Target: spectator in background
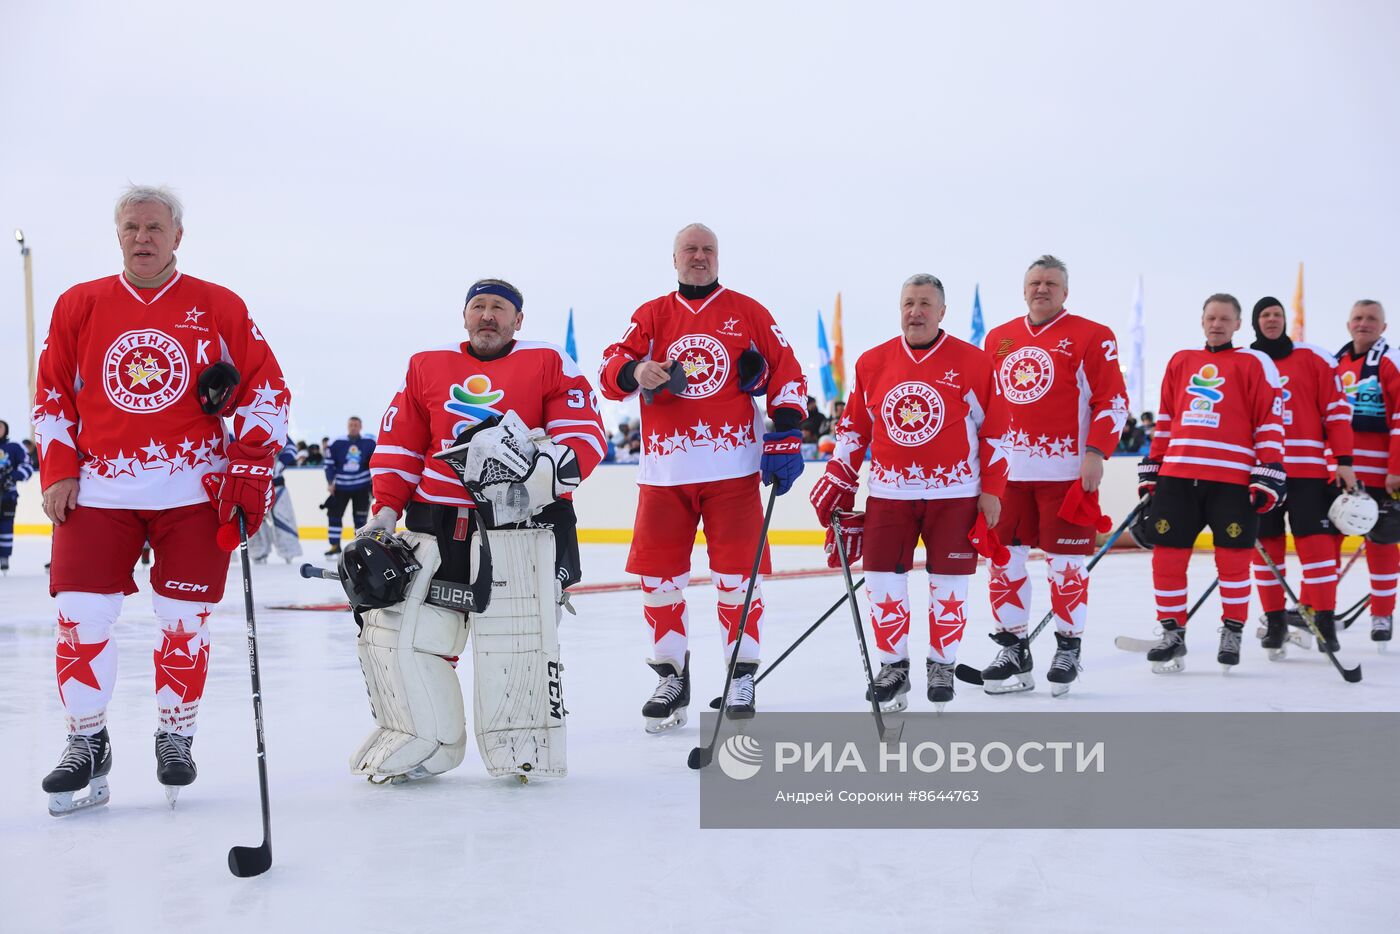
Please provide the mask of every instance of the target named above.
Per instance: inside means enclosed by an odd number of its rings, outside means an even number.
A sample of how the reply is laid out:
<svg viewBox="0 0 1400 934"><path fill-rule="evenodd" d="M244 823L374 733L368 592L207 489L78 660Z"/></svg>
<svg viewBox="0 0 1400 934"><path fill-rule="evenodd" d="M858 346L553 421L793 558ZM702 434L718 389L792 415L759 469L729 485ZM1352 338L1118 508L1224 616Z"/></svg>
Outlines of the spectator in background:
<svg viewBox="0 0 1400 934"><path fill-rule="evenodd" d="M845 404L844 400L835 400L832 404L832 413L829 425L829 431L834 434L836 428L844 414Z"/></svg>
<svg viewBox="0 0 1400 934"><path fill-rule="evenodd" d="M1155 431L1155 417L1153 412L1149 411L1144 411L1140 416L1138 420L1139 426L1143 432L1147 443L1150 444Z"/></svg>
<svg viewBox="0 0 1400 934"><path fill-rule="evenodd" d="M307 447L306 456L304 463L307 466L320 466L324 463L324 459L321 448L318 444L312 443Z"/></svg>
<svg viewBox="0 0 1400 934"><path fill-rule="evenodd" d="M820 412L814 397L807 396L807 416L800 424L803 434L803 445L810 443L814 445L819 437L828 431L828 419Z"/></svg>
<svg viewBox="0 0 1400 934"><path fill-rule="evenodd" d="M33 469L37 470L39 464L37 450L34 442L28 439L23 439L19 442L24 449Z"/></svg>
<svg viewBox="0 0 1400 934"><path fill-rule="evenodd" d="M1117 448L1117 453L1140 453L1149 441L1146 434L1138 424L1137 419L1129 415L1122 430Z"/></svg>

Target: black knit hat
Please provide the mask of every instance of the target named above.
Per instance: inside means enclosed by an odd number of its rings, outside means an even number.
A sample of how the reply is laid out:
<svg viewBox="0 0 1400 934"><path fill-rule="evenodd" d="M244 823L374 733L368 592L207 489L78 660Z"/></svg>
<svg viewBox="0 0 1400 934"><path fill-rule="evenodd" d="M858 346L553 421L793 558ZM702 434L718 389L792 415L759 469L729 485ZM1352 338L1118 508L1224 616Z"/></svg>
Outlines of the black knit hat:
<svg viewBox="0 0 1400 934"><path fill-rule="evenodd" d="M1252 313L1252 326L1257 338L1250 346L1254 349L1259 350L1267 354L1274 360L1281 359L1288 356L1293 351L1293 344L1286 332L1279 337L1271 340L1266 338L1260 333L1259 326L1260 315L1263 311L1276 306L1283 308L1282 302L1271 296L1267 296L1260 299L1254 306Z"/></svg>

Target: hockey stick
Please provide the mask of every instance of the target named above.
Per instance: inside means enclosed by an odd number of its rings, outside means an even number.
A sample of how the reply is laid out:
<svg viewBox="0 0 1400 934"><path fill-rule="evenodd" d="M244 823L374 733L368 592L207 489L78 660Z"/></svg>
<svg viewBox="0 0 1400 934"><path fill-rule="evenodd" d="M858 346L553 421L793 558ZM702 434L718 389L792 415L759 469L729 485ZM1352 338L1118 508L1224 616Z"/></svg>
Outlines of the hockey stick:
<svg viewBox="0 0 1400 934"><path fill-rule="evenodd" d="M249 877L259 875L267 871L272 864L270 814L263 718L257 645L246 517L240 508L237 513L240 538L240 550L243 576L252 695L255 722L260 794L264 839L259 847L232 846L228 854L228 864L231 872L238 877Z"/></svg>
<svg viewBox="0 0 1400 934"><path fill-rule="evenodd" d="M1090 572L1123 534L1149 502L1151 496L1143 496L1136 505L1087 563L1085 569L1086 573ZM981 670L961 663L955 667L955 678L968 684L983 685ZM1028 638L1027 643L1031 643L1049 623L1053 617L1053 609L1047 612Z"/></svg>
<svg viewBox="0 0 1400 934"><path fill-rule="evenodd" d="M339 573L333 570L319 567L309 563L303 563L300 568L300 574L303 578L312 579L339 580ZM348 603L346 606L348 610Z"/></svg>
<svg viewBox="0 0 1400 934"><path fill-rule="evenodd" d="M885 726L874 688L874 676L869 659L868 648L860 615L856 593L850 570L850 565L846 550L838 512L833 512L831 519L835 542L849 599L852 616L858 639L860 654L867 682L867 689L876 726L882 743L895 743L901 737L904 726L902 721L897 729Z"/></svg>
<svg viewBox="0 0 1400 934"><path fill-rule="evenodd" d="M695 770L702 769L710 764L727 708L729 691L737 664L747 619L764 553L767 545L767 535L777 496L776 482L770 490L752 569L737 629L734 647L727 670L720 709L716 716L714 732L708 746L692 748L687 761L688 767Z"/></svg>
<svg viewBox="0 0 1400 934"><path fill-rule="evenodd" d="M1337 612L1335 619L1342 629L1348 629L1363 613L1370 601L1369 592L1344 611ZM1365 551L1365 543L1364 538L1361 546L1357 548L1342 569L1335 584L1339 587L1349 571ZM1288 625L1302 629L1307 629L1306 624L1303 620L1300 612L1296 608L1284 611Z"/></svg>
<svg viewBox="0 0 1400 934"><path fill-rule="evenodd" d="M849 594L845 594L835 603L790 646L755 679L755 686L762 682L768 675L809 636L839 609L849 598ZM718 710L721 705L721 697L716 697L710 703L710 708ZM854 585L858 588L864 584L864 576Z"/></svg>
<svg viewBox="0 0 1400 934"><path fill-rule="evenodd" d="M1362 672L1360 664L1350 669L1343 667L1316 626L1313 611L1310 609L1302 613L1304 621L1329 659L1346 682L1353 683L1361 682ZM1289 598L1295 605L1299 606L1298 598L1273 559L1257 541L1255 545L1256 550L1264 559Z"/></svg>

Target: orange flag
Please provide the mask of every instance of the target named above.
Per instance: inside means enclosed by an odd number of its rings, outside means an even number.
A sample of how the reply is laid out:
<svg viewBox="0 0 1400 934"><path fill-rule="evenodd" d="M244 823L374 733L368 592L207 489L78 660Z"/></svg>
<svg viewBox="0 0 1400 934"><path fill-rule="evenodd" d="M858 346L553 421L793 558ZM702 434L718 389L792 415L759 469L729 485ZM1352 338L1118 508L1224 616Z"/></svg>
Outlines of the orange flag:
<svg viewBox="0 0 1400 934"><path fill-rule="evenodd" d="M831 357L832 372L836 388L836 398L843 401L846 397L846 389L844 359L844 347L842 325L842 312L841 295L838 291L835 302L833 329L833 347Z"/></svg>
<svg viewBox="0 0 1400 934"><path fill-rule="evenodd" d="M1293 317L1290 329L1290 338L1294 341L1300 342L1304 340L1305 326L1304 295L1304 279L1303 264L1300 260L1298 271L1297 282L1293 302Z"/></svg>

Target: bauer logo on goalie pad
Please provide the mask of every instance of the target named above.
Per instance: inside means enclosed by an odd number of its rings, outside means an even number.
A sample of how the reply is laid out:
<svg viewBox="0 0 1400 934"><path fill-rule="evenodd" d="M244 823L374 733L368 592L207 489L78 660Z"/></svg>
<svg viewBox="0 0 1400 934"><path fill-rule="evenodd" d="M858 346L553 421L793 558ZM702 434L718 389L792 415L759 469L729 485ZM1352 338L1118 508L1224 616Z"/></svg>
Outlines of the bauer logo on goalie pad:
<svg viewBox="0 0 1400 934"><path fill-rule="evenodd" d="M464 613L472 613L476 611L475 599L473 593L465 586L435 580L431 582L425 602L431 605Z"/></svg>

